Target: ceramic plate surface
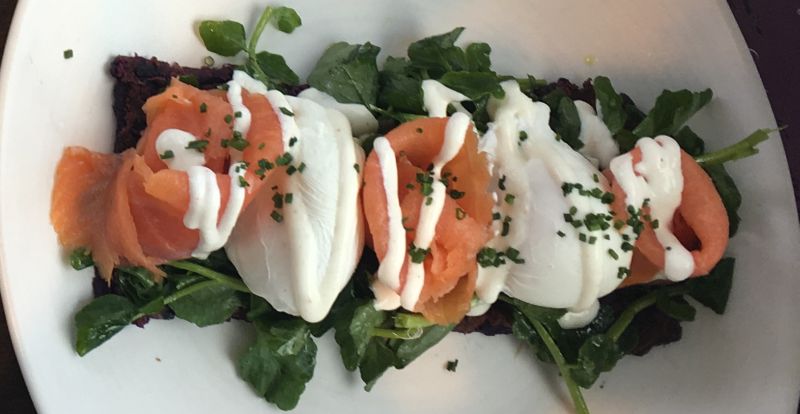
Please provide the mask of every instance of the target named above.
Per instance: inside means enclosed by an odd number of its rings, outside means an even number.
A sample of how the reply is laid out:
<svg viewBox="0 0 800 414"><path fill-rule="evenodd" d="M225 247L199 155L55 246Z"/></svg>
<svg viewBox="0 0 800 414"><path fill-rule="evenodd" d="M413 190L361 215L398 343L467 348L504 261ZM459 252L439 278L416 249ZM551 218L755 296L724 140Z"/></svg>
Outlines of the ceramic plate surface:
<svg viewBox="0 0 800 414"><path fill-rule="evenodd" d="M252 338L241 321L202 329L178 320L150 322L145 329L129 328L82 359L74 351L73 314L91 298L90 271L76 272L69 269L48 219L54 168L64 145L83 145L98 150L111 150L113 138L112 81L106 70L113 55L138 53L188 65L200 65L206 53L195 32L198 21L209 18L239 20L251 28L264 4L250 1L196 1L21 0L3 62L0 89L0 256L3 300L17 354L39 413L266 412L276 410L259 398L236 376L234 360ZM649 108L662 88L714 89L715 100L690 123L714 150L759 128L776 126L766 96L748 51L725 1L475 1L292 1L305 24L291 36L268 29L261 46L282 55L304 77L332 41L372 42L383 47L383 54L403 55L410 41L465 25L464 41L484 40L492 45L495 69L500 73L580 80L600 74L609 76L618 90L627 92L644 108ZM729 167L744 197L741 228L728 249L739 259L728 313L722 317L700 310L694 323L686 323L682 342L656 349L644 358L626 357L611 374L604 375L586 397L594 413L718 413L794 413L800 389L800 285L798 252L800 235L785 156L778 138L769 140L758 155ZM404 371L388 371L370 394L361 390L360 380L343 369L331 336L321 339L316 372L295 412L301 413L544 413L568 411L569 404L555 369L540 364L512 339L453 334ZM444 370L446 360L460 359L456 374ZM73 48L75 57L65 60L61 53Z"/></svg>

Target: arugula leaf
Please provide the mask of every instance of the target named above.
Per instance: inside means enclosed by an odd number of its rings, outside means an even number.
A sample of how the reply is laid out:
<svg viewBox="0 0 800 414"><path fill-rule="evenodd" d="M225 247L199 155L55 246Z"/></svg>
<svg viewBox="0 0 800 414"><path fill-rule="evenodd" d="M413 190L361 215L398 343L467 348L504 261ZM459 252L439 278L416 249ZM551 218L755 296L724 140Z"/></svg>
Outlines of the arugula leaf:
<svg viewBox="0 0 800 414"><path fill-rule="evenodd" d="M776 131L775 129L759 129L740 141L730 146L717 151L700 155L695 157L696 161L700 164L705 166L708 165L721 164L725 162L736 160L757 154L759 152L757 145L769 138L769 134Z"/></svg>
<svg viewBox="0 0 800 414"><path fill-rule="evenodd" d="M83 356L109 339L129 324L139 316L135 305L127 298L117 295L109 294L96 298L78 312L74 319L77 333L76 338L76 350L79 355Z"/></svg>
<svg viewBox="0 0 800 414"><path fill-rule="evenodd" d="M312 378L315 366L317 348L311 336L307 323L298 318L293 318L265 323L258 321L254 323L257 333L256 341L247 350L238 361L238 371L240 376L253 387L256 393L283 410L291 410L296 406L307 382Z"/></svg>
<svg viewBox="0 0 800 414"><path fill-rule="evenodd" d="M740 222L740 218L738 214L738 210L742 202L742 197L733 179L727 172L723 164L705 165L704 169L712 180L721 198L729 219L729 237L733 237L736 233Z"/></svg>
<svg viewBox="0 0 800 414"><path fill-rule="evenodd" d="M712 99L713 94L710 88L700 92L692 92L686 89L677 91L664 90L657 99L653 108L646 117L632 132L638 137L654 137L661 134L674 136L687 121L694 114Z"/></svg>
<svg viewBox="0 0 800 414"><path fill-rule="evenodd" d="M192 294L184 296L169 304L170 308L174 311L177 317L183 319L201 327L217 324L227 321L234 313L237 309L241 308L244 304L238 293L234 290L226 286L217 284L217 285L204 288Z"/></svg>
<svg viewBox="0 0 800 414"><path fill-rule="evenodd" d="M69 260L71 267L75 270L81 270L90 267L94 265L93 259L89 250L85 248L81 247L72 251L70 255Z"/></svg>
<svg viewBox="0 0 800 414"><path fill-rule="evenodd" d="M623 107L623 99L614 89L609 79L604 76L599 76L594 79L593 84L596 99L597 111L613 136L617 133L624 128L627 115Z"/></svg>
<svg viewBox="0 0 800 414"><path fill-rule="evenodd" d="M712 270L707 276L701 277L693 278L686 282L689 296L718 314L724 314L728 301L732 284L735 262L735 258L723 258Z"/></svg>
<svg viewBox="0 0 800 414"><path fill-rule="evenodd" d="M338 310L334 324L335 331L335 340L339 344L342 360L346 369L353 371L358 367L367 349L369 343L372 338L372 329L381 325L386 319L386 312L376 310L371 300L359 300L352 303L345 308Z"/></svg>
<svg viewBox="0 0 800 414"><path fill-rule="evenodd" d="M272 86L273 85L282 84L292 86L299 84L299 77L287 64L285 60L281 55L272 53L265 51L261 51L256 54L256 60L258 65L268 78Z"/></svg>
<svg viewBox="0 0 800 414"><path fill-rule="evenodd" d="M435 79L439 78L447 72L463 70L467 68L467 61L466 54L463 49L453 45L465 29L462 27L457 27L451 31L443 34L427 37L410 44L407 51L411 64L415 67L427 72L428 77Z"/></svg>
<svg viewBox="0 0 800 414"><path fill-rule="evenodd" d="M199 26L199 33L206 48L210 51L226 57L231 57L242 51L246 50L245 30L242 24L237 22L228 20L220 21L209 21L202 21Z"/></svg>
<svg viewBox="0 0 800 414"><path fill-rule="evenodd" d="M613 137L617 143L619 147L621 153L625 153L631 151L635 146L636 142L639 138L630 131L626 129L619 130Z"/></svg>
<svg viewBox="0 0 800 414"><path fill-rule="evenodd" d="M369 43L363 44L349 44L345 42L339 42L331 45L322 55L308 78L308 84L332 96L341 103L360 103L369 107L376 103L378 92L378 70L376 60L380 48Z"/></svg>

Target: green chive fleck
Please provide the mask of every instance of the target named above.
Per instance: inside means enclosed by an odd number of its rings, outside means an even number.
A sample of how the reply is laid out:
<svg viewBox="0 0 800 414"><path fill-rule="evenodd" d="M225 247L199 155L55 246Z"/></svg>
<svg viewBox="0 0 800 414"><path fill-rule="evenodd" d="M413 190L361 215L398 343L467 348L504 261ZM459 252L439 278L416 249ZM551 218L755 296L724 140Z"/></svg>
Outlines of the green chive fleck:
<svg viewBox="0 0 800 414"><path fill-rule="evenodd" d="M284 115L289 116L294 116L294 113L289 109L285 107L280 107L280 110Z"/></svg>
<svg viewBox="0 0 800 414"><path fill-rule="evenodd" d="M163 160L170 159L174 158L174 152L171 150L166 150L164 153L160 154L160 158Z"/></svg>

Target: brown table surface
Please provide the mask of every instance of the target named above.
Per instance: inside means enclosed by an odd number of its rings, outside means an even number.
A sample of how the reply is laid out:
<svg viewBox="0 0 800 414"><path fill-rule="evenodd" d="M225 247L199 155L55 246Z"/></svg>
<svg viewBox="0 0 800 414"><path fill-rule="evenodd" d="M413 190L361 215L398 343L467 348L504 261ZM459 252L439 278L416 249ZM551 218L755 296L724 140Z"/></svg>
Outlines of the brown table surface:
<svg viewBox="0 0 800 414"><path fill-rule="evenodd" d="M727 0L750 48L763 81L778 124L791 126L800 125L800 4L797 0L771 0L767 1ZM34 408L15 357L2 309L0 306L0 413L35 413ZM786 128L781 133L793 179L796 200L800 206L800 134L800 128ZM7 33L17 0L0 0L0 57L3 53Z"/></svg>

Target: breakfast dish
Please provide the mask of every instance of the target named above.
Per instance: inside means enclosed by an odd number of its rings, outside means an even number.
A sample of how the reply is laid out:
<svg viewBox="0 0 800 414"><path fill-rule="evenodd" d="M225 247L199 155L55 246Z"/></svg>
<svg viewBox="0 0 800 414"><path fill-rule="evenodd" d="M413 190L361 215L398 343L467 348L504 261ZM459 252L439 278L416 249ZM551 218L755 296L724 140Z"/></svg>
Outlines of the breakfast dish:
<svg viewBox="0 0 800 414"><path fill-rule="evenodd" d="M257 338L237 362L238 373L262 397L283 409L293 409L314 372L317 336L334 329L344 367L358 371L368 391L388 368L403 368L459 326L461 331L489 331L493 324L532 346L538 358L557 364L578 412L589 411L581 393L627 354L640 354L654 345L675 340L675 326L696 316L688 297L720 314L725 311L735 260L723 257L730 237L736 233L741 196L723 164L755 153L770 131L761 129L730 147L711 152L685 122L711 100L711 91L664 91L649 112L642 112L628 96L617 92L607 77L595 77L582 85L500 75L492 70L489 44L455 45L464 28L412 42L407 57L389 57L379 70L376 45L338 42L328 48L303 84L280 55L255 49L262 32L269 24L288 34L301 24L292 8L266 8L248 39L241 23L204 20L198 29L208 51L225 56L244 55L241 65L192 70L167 66L166 89L146 95L141 114L125 100L135 94L121 92L117 99L117 153L107 154L76 147L66 148L55 172L50 221L76 269L94 265L101 281L97 298L76 314L77 352L84 355L130 324L145 324L149 318L178 317L204 327L235 318L251 321ZM113 62L120 92L125 88L126 65L165 65L156 61L121 57ZM144 116L145 125L132 129L129 120Z"/></svg>

